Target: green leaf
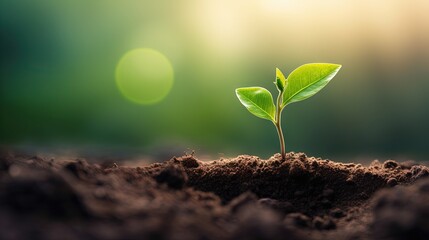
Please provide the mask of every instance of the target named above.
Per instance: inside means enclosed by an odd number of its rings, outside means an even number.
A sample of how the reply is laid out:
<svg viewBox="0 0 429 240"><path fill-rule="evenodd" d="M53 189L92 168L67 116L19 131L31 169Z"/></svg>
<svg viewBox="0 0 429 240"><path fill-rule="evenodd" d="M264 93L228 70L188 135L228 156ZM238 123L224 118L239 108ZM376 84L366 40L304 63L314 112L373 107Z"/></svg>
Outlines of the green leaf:
<svg viewBox="0 0 429 240"><path fill-rule="evenodd" d="M281 73L280 69L276 68L276 81L274 83L279 91L282 92L284 91L285 87L287 84L287 80L284 76L282 72Z"/></svg>
<svg viewBox="0 0 429 240"><path fill-rule="evenodd" d="M269 120L274 121L275 111L275 107L271 93L267 89L259 87L249 87L245 88L240 88L236 89L236 94L241 103L249 110L249 112L253 114L258 117Z"/></svg>
<svg viewBox="0 0 429 240"><path fill-rule="evenodd" d="M306 64L299 67L292 72L288 77L288 84L284 92L283 98L283 102L282 107L294 102L302 101L314 95L329 83L331 79L335 76L341 67L342 66L337 64L323 63L315 63L311 64Z"/></svg>

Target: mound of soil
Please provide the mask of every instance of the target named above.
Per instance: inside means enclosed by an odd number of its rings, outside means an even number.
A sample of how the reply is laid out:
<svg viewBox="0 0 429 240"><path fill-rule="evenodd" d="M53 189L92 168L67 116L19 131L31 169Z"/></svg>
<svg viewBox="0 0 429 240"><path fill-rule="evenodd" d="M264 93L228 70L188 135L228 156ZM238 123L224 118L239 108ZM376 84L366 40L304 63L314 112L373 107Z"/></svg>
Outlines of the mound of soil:
<svg viewBox="0 0 429 240"><path fill-rule="evenodd" d="M429 177L429 168L410 162L400 163L390 160L381 163L376 160L368 166L353 163L344 164L291 152L284 161L277 155L265 160L246 155L203 163L191 155L171 159L165 162L138 167L119 166L115 164L91 164L82 159L66 161L8 154L0 157L0 239L202 239L393 239L429 239Z"/></svg>

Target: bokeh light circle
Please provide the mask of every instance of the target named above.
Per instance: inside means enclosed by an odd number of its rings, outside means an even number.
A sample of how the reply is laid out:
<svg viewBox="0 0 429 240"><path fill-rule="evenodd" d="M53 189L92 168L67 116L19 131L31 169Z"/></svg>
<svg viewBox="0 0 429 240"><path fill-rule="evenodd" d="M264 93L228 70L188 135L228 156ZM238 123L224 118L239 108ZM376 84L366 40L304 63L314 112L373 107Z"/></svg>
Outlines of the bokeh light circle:
<svg viewBox="0 0 429 240"><path fill-rule="evenodd" d="M135 103L147 105L157 103L166 97L171 90L174 80L174 75L173 68L168 58L161 53L153 49L145 48L139 48L127 52L120 60L116 68L116 82L119 89L125 97Z"/></svg>

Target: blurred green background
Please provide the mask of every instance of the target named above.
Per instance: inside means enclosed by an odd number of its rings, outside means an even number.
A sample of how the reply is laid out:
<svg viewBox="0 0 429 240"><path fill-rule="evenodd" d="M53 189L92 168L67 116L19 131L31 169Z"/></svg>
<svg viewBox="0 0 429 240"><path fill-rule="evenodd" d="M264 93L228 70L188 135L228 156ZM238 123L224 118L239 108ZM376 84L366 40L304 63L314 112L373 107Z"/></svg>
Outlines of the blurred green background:
<svg viewBox="0 0 429 240"><path fill-rule="evenodd" d="M64 148L110 152L119 151L147 155L167 155L184 151L189 148L213 158L245 153L266 158L279 150L275 127L267 121L254 117L241 106L234 93L234 88L248 86L263 86L274 92L275 67L279 67L285 74L302 64L312 62L340 63L344 66L328 87L309 100L291 105L283 112L286 146L288 151L303 151L310 155L348 160L361 157L426 159L429 155L429 106L429 2L424 0L409 1L393 0L370 1L310 0L185 0L181 1L113 0L1 0L0 5L0 106L1 110L0 143L5 146L26 146L57 149ZM150 48L158 51L168 58L174 70L174 83L170 92L163 100L151 105L142 105L131 102L121 94L115 82L115 69L123 54L137 48Z"/></svg>

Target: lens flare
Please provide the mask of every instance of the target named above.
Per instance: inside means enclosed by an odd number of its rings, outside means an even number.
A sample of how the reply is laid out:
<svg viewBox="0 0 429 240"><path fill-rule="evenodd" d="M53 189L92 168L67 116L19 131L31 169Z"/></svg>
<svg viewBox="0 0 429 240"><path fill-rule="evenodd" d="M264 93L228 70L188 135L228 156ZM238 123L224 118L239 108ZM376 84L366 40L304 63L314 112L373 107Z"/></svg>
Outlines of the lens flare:
<svg viewBox="0 0 429 240"><path fill-rule="evenodd" d="M129 100L135 103L146 105L157 103L166 97L171 90L174 80L174 73L173 68L168 58L161 53L153 49L145 48L139 48L127 52L120 60L116 68L116 83L121 93Z"/></svg>

